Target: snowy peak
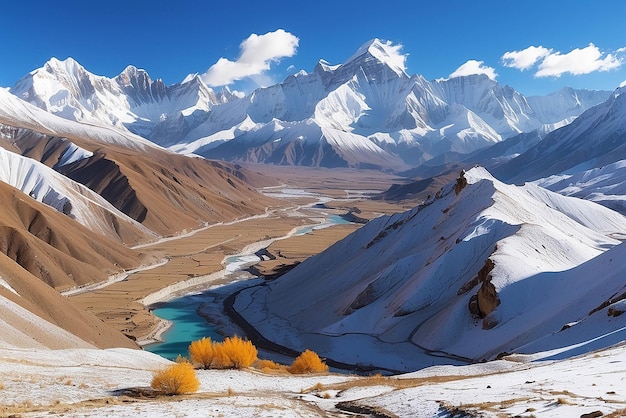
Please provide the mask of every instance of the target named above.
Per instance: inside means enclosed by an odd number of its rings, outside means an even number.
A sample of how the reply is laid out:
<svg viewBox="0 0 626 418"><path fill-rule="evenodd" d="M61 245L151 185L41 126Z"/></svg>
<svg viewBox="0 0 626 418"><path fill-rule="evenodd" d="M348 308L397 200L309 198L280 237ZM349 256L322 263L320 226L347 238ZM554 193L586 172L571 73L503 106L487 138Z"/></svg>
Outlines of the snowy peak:
<svg viewBox="0 0 626 418"><path fill-rule="evenodd" d="M540 142L512 160L494 170L497 176L508 181L530 181L557 174L572 174L595 168L599 168L626 159L626 96L619 94L622 89L618 89L602 103L588 109L569 124L550 133Z"/></svg>
<svg viewBox="0 0 626 418"><path fill-rule="evenodd" d="M381 41L377 37L362 45L343 65L347 67L353 65L367 65L374 60L376 63L385 65L390 68L400 77L409 77L405 71L405 63L406 55L400 53L401 45L394 45L389 41Z"/></svg>
<svg viewBox="0 0 626 418"><path fill-rule="evenodd" d="M133 66L129 66L114 79L124 92L135 101L139 103L149 103L162 100L167 97L166 87L160 79L153 81L145 70L137 68Z"/></svg>
<svg viewBox="0 0 626 418"><path fill-rule="evenodd" d="M125 86L131 85L135 86L140 85L149 85L153 83L147 72L144 70L131 65L128 65L115 79L120 85Z"/></svg>
<svg viewBox="0 0 626 418"><path fill-rule="evenodd" d="M88 72L74 60L69 58L64 61L53 58L41 68L32 72L17 82L11 90L13 94L43 109L67 119L116 128L142 136L158 144L176 142L196 125L204 120L195 111L206 112L215 104L228 102L235 97L231 94L222 94L218 97L197 77L191 77L183 83L167 87L161 79L153 80L145 70L129 65L119 75L112 79L102 76L97 76Z"/></svg>
<svg viewBox="0 0 626 418"><path fill-rule="evenodd" d="M74 75L87 72L84 67L80 65L77 61L70 57L69 57L64 60L60 60L54 57L47 61L42 68L42 69L52 74L56 73L60 73L68 75L74 74ZM31 73L31 74L38 71L36 70Z"/></svg>

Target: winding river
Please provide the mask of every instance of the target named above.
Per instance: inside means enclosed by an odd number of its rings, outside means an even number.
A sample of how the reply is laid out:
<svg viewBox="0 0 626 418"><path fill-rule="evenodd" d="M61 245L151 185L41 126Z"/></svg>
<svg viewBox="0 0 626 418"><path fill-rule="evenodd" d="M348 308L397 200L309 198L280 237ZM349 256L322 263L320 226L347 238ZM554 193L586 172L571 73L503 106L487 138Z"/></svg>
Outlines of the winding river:
<svg viewBox="0 0 626 418"><path fill-rule="evenodd" d="M216 332L216 327L204 317L198 314L198 308L203 304L210 303L211 296L204 293L194 293L164 303L152 311L156 316L169 322L170 326L159 338L163 341L143 346L145 350L158 354L173 361L178 355L187 356L189 343L204 337L209 337L215 341L222 341L224 337ZM224 274L232 276L233 281L244 279L255 279L245 269L261 260L255 253L258 249L228 257L224 261ZM325 221L319 224L306 226L299 228L284 238L306 234L316 229L328 227L334 225L351 223L338 215L323 214L319 217L324 217ZM266 247L272 242L283 238L278 238L267 242Z"/></svg>

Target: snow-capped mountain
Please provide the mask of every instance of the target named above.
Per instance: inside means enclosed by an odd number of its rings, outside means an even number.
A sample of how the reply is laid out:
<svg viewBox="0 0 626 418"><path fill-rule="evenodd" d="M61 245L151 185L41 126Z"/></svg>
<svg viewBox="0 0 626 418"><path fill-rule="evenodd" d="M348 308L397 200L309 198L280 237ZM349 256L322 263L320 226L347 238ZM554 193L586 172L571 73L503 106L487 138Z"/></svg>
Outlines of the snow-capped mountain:
<svg viewBox="0 0 626 418"><path fill-rule="evenodd" d="M205 85L198 76L193 76L178 84L167 86L160 79L152 80L145 70L129 66L113 79L95 75L89 72L71 57L63 61L53 58L41 68L33 71L16 83L11 92L22 99L52 113L67 119L121 128L145 137L158 144L169 145L197 123L198 111L204 116L213 105L227 101L234 97L227 89L217 94ZM167 134L175 132L174 140Z"/></svg>
<svg viewBox="0 0 626 418"><path fill-rule="evenodd" d="M437 155L451 151L463 154L497 143L513 135L538 129L551 130L568 123L586 109L603 101L610 93L565 89L548 97L527 97L482 75L428 81L420 75L409 76L404 69L404 58L392 43L375 39L366 43L342 64L333 65L321 60L311 73L302 72L289 76L283 83L256 90L242 98L227 90L217 93L206 86L198 76L192 76L173 86L165 86L161 80L153 81L145 71L129 66L118 76L112 79L91 74L69 57L65 62L53 59L16 83L11 92L21 98L62 117L126 129L179 152L200 154L208 158L296 165L374 167L396 170L417 165Z"/></svg>
<svg viewBox="0 0 626 418"><path fill-rule="evenodd" d="M571 174L611 164L626 158L626 88L619 88L609 96L606 101L588 110L570 124L550 133L541 141L520 155L494 170L494 174L499 178L509 181L529 181L557 174Z"/></svg>
<svg viewBox="0 0 626 418"><path fill-rule="evenodd" d="M554 341L567 340L572 344L584 336L585 341L624 327L626 318L607 316L607 310L626 289L623 280L623 266L617 257L626 247L618 241L625 238L626 217L589 201L560 195L530 184L523 186L507 185L495 179L484 168L473 168L421 206L407 212L375 219L348 237L272 282L243 290L236 298L234 308L267 339L297 350L312 348L323 356L345 362L408 370L442 362L490 360L503 352L527 352L540 344L546 350ZM594 268L608 273L603 275L592 274Z"/></svg>

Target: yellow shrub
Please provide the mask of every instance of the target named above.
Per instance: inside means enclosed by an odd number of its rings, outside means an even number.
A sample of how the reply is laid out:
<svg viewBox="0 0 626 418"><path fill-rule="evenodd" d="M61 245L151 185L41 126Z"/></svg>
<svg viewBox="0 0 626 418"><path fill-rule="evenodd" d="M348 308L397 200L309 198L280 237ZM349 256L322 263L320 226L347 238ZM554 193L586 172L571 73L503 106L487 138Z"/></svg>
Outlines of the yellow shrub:
<svg viewBox="0 0 626 418"><path fill-rule="evenodd" d="M199 364L205 369L210 368L214 355L213 343L210 338L205 337L203 338L192 342L188 349L190 357L193 363Z"/></svg>
<svg viewBox="0 0 626 418"><path fill-rule="evenodd" d="M224 350L231 361L234 368L239 369L249 367L257 360L257 355L258 353L256 347L248 340L244 340L237 336L226 338L222 344Z"/></svg>
<svg viewBox="0 0 626 418"><path fill-rule="evenodd" d="M251 366L257 359L257 349L250 341L244 340L237 336L232 337L228 337L221 343L217 343L213 345L213 365L217 368L230 368L230 367L239 369Z"/></svg>
<svg viewBox="0 0 626 418"><path fill-rule="evenodd" d="M319 357L315 352L307 349L299 356L294 360L292 364L288 369L289 372L293 374L316 373L322 373L328 371L328 367Z"/></svg>
<svg viewBox="0 0 626 418"><path fill-rule="evenodd" d="M213 360L212 364L213 368L224 369L233 367L233 364L230 358L226 352L222 343L213 342Z"/></svg>
<svg viewBox="0 0 626 418"><path fill-rule="evenodd" d="M155 372L150 386L157 391L167 395L173 395L196 392L199 388L200 383L191 364L187 362L175 363L159 371Z"/></svg>

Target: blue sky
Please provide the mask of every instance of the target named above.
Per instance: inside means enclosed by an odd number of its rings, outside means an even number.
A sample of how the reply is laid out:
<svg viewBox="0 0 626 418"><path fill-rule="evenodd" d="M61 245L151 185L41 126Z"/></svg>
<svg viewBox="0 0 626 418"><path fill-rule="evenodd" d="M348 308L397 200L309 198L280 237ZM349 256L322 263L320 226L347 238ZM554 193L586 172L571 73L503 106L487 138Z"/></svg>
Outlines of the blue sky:
<svg viewBox="0 0 626 418"><path fill-rule="evenodd" d="M25 74L41 66L52 56L62 59L72 57L93 73L110 77L117 75L129 64L146 69L152 78L161 78L168 84L180 82L190 73L204 73L222 58L221 70L233 73L244 67L235 65L243 53L241 46L252 34L272 36L255 38L246 54L256 75L246 76L245 70L230 87L248 91L260 85L282 81L288 74L300 70L311 71L320 58L337 65L350 57L364 42L376 37L402 46L399 53L408 54L404 63L409 74L420 74L429 79L448 77L458 69L489 71L500 82L511 86L525 94L546 94L564 87L613 90L626 80L626 0L591 1L521 0L428 1L406 0L369 1L323 0L304 2L270 0L258 1L133 0L91 1L87 0L43 1L2 1L0 31L0 86L9 87Z"/></svg>

